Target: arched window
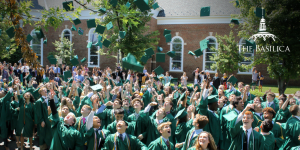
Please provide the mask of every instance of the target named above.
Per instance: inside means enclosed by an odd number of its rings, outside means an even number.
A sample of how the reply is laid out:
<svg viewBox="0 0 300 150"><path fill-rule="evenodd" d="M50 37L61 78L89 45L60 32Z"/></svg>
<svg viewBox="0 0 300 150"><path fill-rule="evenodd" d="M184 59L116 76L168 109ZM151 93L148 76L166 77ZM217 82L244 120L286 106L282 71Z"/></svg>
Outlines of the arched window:
<svg viewBox="0 0 300 150"><path fill-rule="evenodd" d="M209 36L205 38L208 40L209 40L208 48L205 51L204 49L203 56L203 70L207 70L206 71L211 73L215 73L218 71L212 69L212 65L215 64L215 61L214 61L210 58L214 55L212 54L216 54L217 53L213 51L212 52L211 47L216 47L214 48L218 49L218 45L217 40L214 36Z"/></svg>
<svg viewBox="0 0 300 150"><path fill-rule="evenodd" d="M88 67L99 67L100 61L100 56L98 52L100 48L99 46L96 46L96 44L98 41L98 34L94 32L95 30L95 28L91 28L89 31L89 33L88 42L92 42L92 44L91 48L88 48Z"/></svg>
<svg viewBox="0 0 300 150"><path fill-rule="evenodd" d="M172 38L171 46L170 47L170 51L174 51L175 52L175 56L174 58L170 58L170 69L169 69L170 71L181 72L183 71L183 59L184 45L184 41L181 37L177 36L176 36Z"/></svg>
<svg viewBox="0 0 300 150"><path fill-rule="evenodd" d="M38 60L42 66L43 64L43 38L39 39L41 40L38 39L36 34L35 31L36 30L32 30L31 32L31 36L34 38L30 41L30 44L33 50L36 54L38 56Z"/></svg>
<svg viewBox="0 0 300 150"><path fill-rule="evenodd" d="M240 39L239 44L239 52L242 52L243 50L244 54L244 58L248 57L249 58L254 57L254 51L251 51L253 52L247 50L246 43L246 39L245 41L242 37L242 39ZM252 74L252 69L247 70L245 69L239 69L238 72L240 74ZM251 62L253 61L249 60L244 59L239 65L249 65L253 63Z"/></svg>
<svg viewBox="0 0 300 150"><path fill-rule="evenodd" d="M61 38L65 38L68 39L72 44L72 33L70 29L64 29L62 32Z"/></svg>

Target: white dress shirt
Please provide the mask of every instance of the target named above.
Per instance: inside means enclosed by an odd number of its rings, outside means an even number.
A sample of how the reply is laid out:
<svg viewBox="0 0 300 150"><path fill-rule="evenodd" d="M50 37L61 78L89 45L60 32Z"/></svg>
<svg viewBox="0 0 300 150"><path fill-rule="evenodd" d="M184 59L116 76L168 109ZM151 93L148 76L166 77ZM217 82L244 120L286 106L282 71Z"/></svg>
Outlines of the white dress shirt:
<svg viewBox="0 0 300 150"><path fill-rule="evenodd" d="M122 135L122 139L124 142L125 136L126 138L126 133L124 132ZM117 134L118 138L120 134L118 131Z"/></svg>

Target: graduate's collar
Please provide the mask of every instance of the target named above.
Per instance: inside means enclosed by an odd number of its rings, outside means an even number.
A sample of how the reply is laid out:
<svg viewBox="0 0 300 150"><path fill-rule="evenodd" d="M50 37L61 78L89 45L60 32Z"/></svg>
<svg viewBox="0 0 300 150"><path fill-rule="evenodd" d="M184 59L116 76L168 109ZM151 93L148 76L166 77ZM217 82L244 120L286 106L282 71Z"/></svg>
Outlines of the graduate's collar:
<svg viewBox="0 0 300 150"><path fill-rule="evenodd" d="M167 139L162 136L161 136L165 143L166 142L170 140L168 139Z"/></svg>
<svg viewBox="0 0 300 150"><path fill-rule="evenodd" d="M195 133L198 135L199 134L204 130L202 129L198 129L196 130L195 128Z"/></svg>
<svg viewBox="0 0 300 150"><path fill-rule="evenodd" d="M265 133L267 132L261 132L262 135L270 135L270 132Z"/></svg>

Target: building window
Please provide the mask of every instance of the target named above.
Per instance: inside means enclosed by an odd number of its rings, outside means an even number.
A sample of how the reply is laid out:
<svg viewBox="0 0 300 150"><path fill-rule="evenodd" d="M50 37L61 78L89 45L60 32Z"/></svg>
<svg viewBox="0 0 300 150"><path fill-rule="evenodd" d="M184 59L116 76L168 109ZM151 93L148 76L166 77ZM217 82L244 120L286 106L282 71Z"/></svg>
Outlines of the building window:
<svg viewBox="0 0 300 150"><path fill-rule="evenodd" d="M212 50L211 51L211 47L215 47L213 48L218 49L218 45L217 40L216 38L212 36L205 37L207 38L205 39L209 40L208 48L205 51L204 49L203 56L203 67L205 71L212 73L216 73L218 71L212 69L212 65L216 63L217 62L213 61L211 57L214 56L212 55L217 53Z"/></svg>
<svg viewBox="0 0 300 150"><path fill-rule="evenodd" d="M170 71L178 72L182 72L183 70L183 59L184 45L184 41L181 37L177 36L173 37L171 42L170 51L174 51L175 52L175 56L174 58L170 58Z"/></svg>
<svg viewBox="0 0 300 150"><path fill-rule="evenodd" d="M252 61L250 60L245 59L246 58L253 58L254 56L254 51L250 52L252 51L247 51L246 43L246 39L245 41L242 37L242 39L240 39L239 44L239 52L242 52L243 50L244 54L244 59L239 65L251 65L252 63ZM252 69L240 69L239 68L238 73L243 74L252 74Z"/></svg>
<svg viewBox="0 0 300 150"><path fill-rule="evenodd" d="M30 44L33 50L36 54L38 56L38 60L42 66L43 64L43 38L39 39L41 40L38 39L36 34L34 29L33 31L32 29L31 34L32 38L33 36L33 40L31 40Z"/></svg>
<svg viewBox="0 0 300 150"><path fill-rule="evenodd" d="M70 29L64 29L62 32L61 38L65 38L68 39L72 44L72 33Z"/></svg>
<svg viewBox="0 0 300 150"><path fill-rule="evenodd" d="M88 42L92 42L92 44L91 48L88 48L88 67L99 67L100 61L100 56L98 52L100 48L99 46L96 46L96 44L98 41L98 34L94 32L95 30L95 28L93 28L89 30L89 33Z"/></svg>

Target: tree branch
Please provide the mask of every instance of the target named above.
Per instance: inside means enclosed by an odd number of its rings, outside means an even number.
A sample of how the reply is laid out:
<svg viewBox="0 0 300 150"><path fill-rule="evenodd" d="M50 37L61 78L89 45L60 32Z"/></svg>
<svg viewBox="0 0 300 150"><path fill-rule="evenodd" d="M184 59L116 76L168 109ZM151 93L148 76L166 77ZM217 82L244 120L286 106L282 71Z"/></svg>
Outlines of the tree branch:
<svg viewBox="0 0 300 150"><path fill-rule="evenodd" d="M95 13L98 13L98 11L93 10L87 7L86 6L87 3L83 4L79 2L77 1L79 0L74 0L74 1L86 9L91 11Z"/></svg>

